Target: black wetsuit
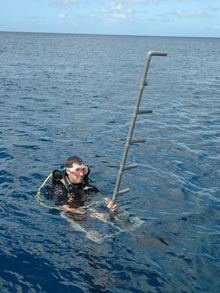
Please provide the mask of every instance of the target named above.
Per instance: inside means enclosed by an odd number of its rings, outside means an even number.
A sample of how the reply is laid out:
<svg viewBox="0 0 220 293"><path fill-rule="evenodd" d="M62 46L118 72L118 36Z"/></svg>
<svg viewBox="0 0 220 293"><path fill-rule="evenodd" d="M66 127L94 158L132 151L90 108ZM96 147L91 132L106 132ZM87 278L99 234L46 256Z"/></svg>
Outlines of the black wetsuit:
<svg viewBox="0 0 220 293"><path fill-rule="evenodd" d="M82 207L85 203L85 202L88 203L91 199L91 198L90 194L95 192L95 193L99 191L97 187L94 186L89 184L88 176L85 176L83 182L78 184L74 184L70 182L66 173L64 172L57 174L58 171L54 171L54 177L52 186L50 188L50 193L48 187L47 192L54 201L56 206L68 205L69 207L76 208Z"/></svg>

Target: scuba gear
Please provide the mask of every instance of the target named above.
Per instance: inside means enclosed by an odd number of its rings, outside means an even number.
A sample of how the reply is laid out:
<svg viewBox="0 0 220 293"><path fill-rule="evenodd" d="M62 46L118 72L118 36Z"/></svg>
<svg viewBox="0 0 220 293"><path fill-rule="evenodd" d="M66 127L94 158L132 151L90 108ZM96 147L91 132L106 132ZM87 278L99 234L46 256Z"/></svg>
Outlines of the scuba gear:
<svg viewBox="0 0 220 293"><path fill-rule="evenodd" d="M88 177L90 170L88 166L83 165L83 169L87 171L83 178L82 182L77 184L71 183L67 174L66 171L67 168L62 167L55 170L50 174L48 176L37 190L36 199L42 206L52 209L60 210L60 206L67 204L73 207L79 207L83 205L86 200L87 202L88 196L91 192L99 192L99 189L94 186L89 184L90 179ZM46 191L47 200L53 199L55 203L55 206L51 206L46 204L42 197L42 191L44 187ZM46 185L51 178L52 180L51 184L46 186ZM78 171L80 170L75 170Z"/></svg>
<svg viewBox="0 0 220 293"><path fill-rule="evenodd" d="M88 176L90 172L90 170L88 166L82 166L82 168L86 171L86 175L84 175L83 181L80 183L75 184L71 182L67 175L65 171L67 169L62 169L54 170L52 174L53 174L52 185L54 186L60 184L62 184L65 188L69 196L82 195L85 191L92 190L90 191L94 190L96 192L99 190L93 186L90 185ZM81 170L77 170L74 172L78 172ZM74 169L74 167L72 168L67 168L70 169ZM79 169L78 167L75 168Z"/></svg>
<svg viewBox="0 0 220 293"><path fill-rule="evenodd" d="M60 182L61 179L63 178L62 173L63 170L61 169L57 170L54 170L52 173L52 181L53 185L55 185Z"/></svg>

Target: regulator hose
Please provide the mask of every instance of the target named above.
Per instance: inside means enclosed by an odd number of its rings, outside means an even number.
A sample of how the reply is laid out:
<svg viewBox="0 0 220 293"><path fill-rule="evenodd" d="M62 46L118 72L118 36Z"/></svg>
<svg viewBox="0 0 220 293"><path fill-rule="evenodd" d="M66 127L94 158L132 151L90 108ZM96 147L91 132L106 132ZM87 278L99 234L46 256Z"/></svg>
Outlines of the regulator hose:
<svg viewBox="0 0 220 293"><path fill-rule="evenodd" d="M40 205L46 208L60 210L60 208L55 206L50 206L44 203L44 200L42 199L42 195L41 191L42 189L49 180L53 175L53 173L50 173L47 177L43 182L39 188L38 189L36 195L36 199Z"/></svg>

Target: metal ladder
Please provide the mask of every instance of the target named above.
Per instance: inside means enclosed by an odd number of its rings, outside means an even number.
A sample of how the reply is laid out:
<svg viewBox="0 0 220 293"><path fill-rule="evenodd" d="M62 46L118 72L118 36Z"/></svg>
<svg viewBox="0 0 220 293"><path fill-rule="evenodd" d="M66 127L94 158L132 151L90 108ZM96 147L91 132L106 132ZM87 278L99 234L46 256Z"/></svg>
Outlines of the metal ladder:
<svg viewBox="0 0 220 293"><path fill-rule="evenodd" d="M163 52L153 51L149 51L147 54L144 69L140 83L139 90L136 100L135 106L134 108L132 117L129 130L124 148L124 149L117 178L112 198L112 201L111 206L113 206L116 202L118 194L119 195L129 192L129 188L124 189L119 191L119 189L122 177L124 171L130 169L135 168L139 165L137 164L133 164L125 166L126 160L130 145L134 143L141 143L147 141L144 139L138 139L132 140L132 136L135 125L136 119L137 119L137 115L143 114L147 114L152 113L152 110L142 109L140 110L139 108L144 88L147 84L146 79L151 59L152 56L167 56L167 53Z"/></svg>

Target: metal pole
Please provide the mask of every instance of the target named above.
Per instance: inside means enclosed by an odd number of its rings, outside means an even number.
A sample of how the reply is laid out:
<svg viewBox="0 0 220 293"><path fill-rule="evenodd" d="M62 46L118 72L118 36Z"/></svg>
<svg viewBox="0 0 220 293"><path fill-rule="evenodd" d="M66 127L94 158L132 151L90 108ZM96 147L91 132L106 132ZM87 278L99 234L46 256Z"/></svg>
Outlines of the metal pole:
<svg viewBox="0 0 220 293"><path fill-rule="evenodd" d="M116 203L117 197L119 193L119 189L123 172L125 168L125 164L130 144L131 144L131 140L136 120L138 113L142 95L143 93L144 87L146 84L146 78L148 71L150 63L151 57L154 56L167 56L167 53L154 51L149 51L146 57L146 59L142 76L139 87L139 91L137 96L135 105L133 113L129 130L124 148L124 151L122 157L118 174L113 194L111 207L112 206ZM129 189L125 189L125 192L129 191Z"/></svg>

